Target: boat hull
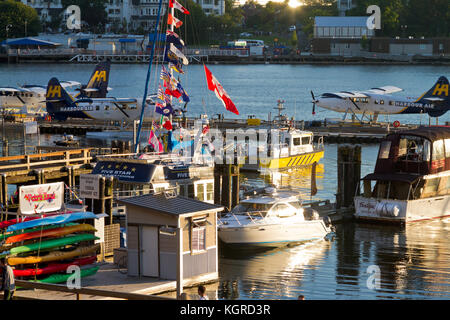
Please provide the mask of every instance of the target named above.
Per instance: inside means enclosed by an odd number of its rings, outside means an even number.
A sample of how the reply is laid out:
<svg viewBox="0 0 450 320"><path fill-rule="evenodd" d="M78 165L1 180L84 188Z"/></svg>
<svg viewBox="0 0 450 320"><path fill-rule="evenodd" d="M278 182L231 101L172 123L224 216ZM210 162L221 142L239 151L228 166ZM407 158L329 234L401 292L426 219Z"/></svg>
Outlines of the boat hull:
<svg viewBox="0 0 450 320"><path fill-rule="evenodd" d="M355 218L359 220L400 223L407 223L446 217L450 215L450 195L442 196L413 200L399 200L383 199L369 198L361 196L356 196L354 200L355 206Z"/></svg>
<svg viewBox="0 0 450 320"><path fill-rule="evenodd" d="M231 227L223 226L219 227L218 235L221 241L229 245L239 245L263 247L277 247L286 245L292 243L303 242L325 238L331 231L322 220L313 220L284 225L275 224L271 225L249 225L236 227L236 226Z"/></svg>

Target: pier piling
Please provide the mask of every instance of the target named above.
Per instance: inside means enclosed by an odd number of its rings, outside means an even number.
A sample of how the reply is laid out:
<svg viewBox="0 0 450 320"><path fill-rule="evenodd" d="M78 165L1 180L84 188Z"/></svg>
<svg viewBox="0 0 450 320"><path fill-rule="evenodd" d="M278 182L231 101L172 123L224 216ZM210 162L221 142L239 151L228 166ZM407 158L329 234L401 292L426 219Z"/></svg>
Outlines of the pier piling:
<svg viewBox="0 0 450 320"><path fill-rule="evenodd" d="M338 183L338 187L336 197L336 208L338 209L352 206L355 193L359 194L359 183L361 175L361 145L345 145L338 148L337 162L338 170L338 175L337 179Z"/></svg>

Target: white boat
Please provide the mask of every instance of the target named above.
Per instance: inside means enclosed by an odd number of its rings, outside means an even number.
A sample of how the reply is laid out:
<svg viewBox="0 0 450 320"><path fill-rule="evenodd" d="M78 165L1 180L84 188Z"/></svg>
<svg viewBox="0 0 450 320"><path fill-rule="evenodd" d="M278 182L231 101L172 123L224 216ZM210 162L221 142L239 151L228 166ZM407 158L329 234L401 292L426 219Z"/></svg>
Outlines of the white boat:
<svg viewBox="0 0 450 320"><path fill-rule="evenodd" d="M388 135L381 143L374 172L362 178L363 185L361 189L363 193L354 197L355 211L355 217L360 220L368 220L381 222L406 223L437 218L450 217L450 127L420 127L416 129L399 131Z"/></svg>
<svg viewBox="0 0 450 320"><path fill-rule="evenodd" d="M263 194L254 196L244 200L229 213L220 218L218 228L218 235L221 241L227 244L234 245L243 245L265 247L277 247L293 243L321 239L332 233L333 229L330 219L327 217L321 219L315 210L303 208L301 202L296 194L292 192L278 191L273 188L266 188Z"/></svg>

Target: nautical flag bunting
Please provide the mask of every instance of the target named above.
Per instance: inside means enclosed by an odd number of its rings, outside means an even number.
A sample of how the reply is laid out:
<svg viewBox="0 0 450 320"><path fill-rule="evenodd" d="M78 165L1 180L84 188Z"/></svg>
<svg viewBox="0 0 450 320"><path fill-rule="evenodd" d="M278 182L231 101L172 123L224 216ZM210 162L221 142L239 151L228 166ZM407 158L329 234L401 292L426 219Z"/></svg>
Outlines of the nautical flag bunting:
<svg viewBox="0 0 450 320"><path fill-rule="evenodd" d="M175 0L169 0L169 8L175 8L182 12L186 14L190 14L190 12L179 3Z"/></svg>
<svg viewBox="0 0 450 320"><path fill-rule="evenodd" d="M169 12L168 17L167 24L170 25L174 25L174 27L179 28L184 23L175 17L171 15L173 14L170 14Z"/></svg>

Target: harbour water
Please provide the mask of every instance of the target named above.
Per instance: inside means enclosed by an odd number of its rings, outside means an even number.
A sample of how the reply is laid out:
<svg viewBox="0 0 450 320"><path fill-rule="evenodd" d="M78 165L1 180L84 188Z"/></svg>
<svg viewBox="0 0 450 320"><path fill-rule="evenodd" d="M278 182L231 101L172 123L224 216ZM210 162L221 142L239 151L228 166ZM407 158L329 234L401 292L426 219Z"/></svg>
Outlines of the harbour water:
<svg viewBox="0 0 450 320"><path fill-rule="evenodd" d="M219 266L219 283L207 286L210 295L219 299L295 299L301 294L308 299L450 299L450 219L413 224L401 227L352 223L338 224L335 237L329 241L324 240L265 252L241 252L220 249ZM269 111L273 113L277 98L286 100L287 114L299 120L315 120L342 117L330 111L320 111L312 117L310 89L317 95L325 91L362 90L376 86L391 85L402 87L407 95L419 96L433 85L440 75L449 75L450 67L436 66L325 66L256 65L212 65L211 69L230 95L241 113L241 117L252 114L265 119ZM16 86L20 84L45 84L52 75L64 80L86 81L92 71L93 65L54 64L50 65L22 65L0 65L0 86ZM224 113L227 118L234 118L233 114L226 112L212 92L207 91L202 66L193 65L181 80L192 99L188 109L191 115ZM112 65L109 86L113 88L110 96L127 97L142 97L146 69L145 65ZM335 199L337 171L337 144L325 144L325 155L318 172L318 194L312 199ZM379 145L362 145L362 177L373 170ZM280 179L286 179L309 200L309 175L290 173ZM23 153L23 142L21 132L7 132L11 154ZM428 117L416 115L404 116L391 116L390 121L397 120L410 123L428 123ZM41 135L39 144L52 146L54 141L61 137L57 135ZM112 142L79 137L82 146L107 144ZM26 141L29 146L38 144L38 136L29 136ZM373 270L379 270L379 286L373 286ZM262 178L248 176L248 183L263 183ZM450 121L450 114L441 117L440 122Z"/></svg>

